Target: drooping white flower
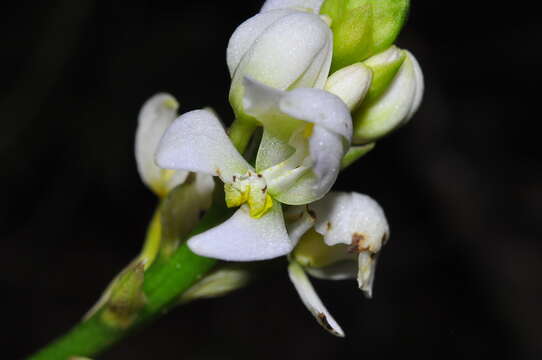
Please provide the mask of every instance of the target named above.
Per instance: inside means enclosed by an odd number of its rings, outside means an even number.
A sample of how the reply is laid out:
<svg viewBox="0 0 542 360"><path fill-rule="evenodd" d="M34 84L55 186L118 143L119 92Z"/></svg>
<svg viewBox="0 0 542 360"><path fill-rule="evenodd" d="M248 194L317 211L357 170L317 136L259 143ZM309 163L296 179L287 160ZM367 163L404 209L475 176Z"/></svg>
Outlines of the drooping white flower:
<svg viewBox="0 0 542 360"><path fill-rule="evenodd" d="M290 256L291 264L289 268L290 277L304 303L322 326L335 335L343 336L343 332L317 296L310 282L306 276L305 271L315 277L323 279L338 280L357 277L360 288L369 299L372 295L372 289L378 253L389 237L389 227L382 208L372 199L368 196L356 193L346 193L332 192L322 199L307 206L312 217L312 223L305 219L305 230L309 223L314 227L305 233ZM291 208L287 216L297 218L306 213L307 209L303 207Z"/></svg>
<svg viewBox="0 0 542 360"><path fill-rule="evenodd" d="M241 206L231 218L219 226L191 238L188 244L193 251L201 255L227 260L246 261L265 259L285 255L293 249L295 242L290 239L285 226L280 203L291 204L305 204L321 198L327 193L337 177L342 157L347 149L351 133L351 118L346 105L337 97L323 90L311 89L296 89L288 92L277 90L247 79L245 101L247 110L264 125L264 134L254 169L237 151L227 136L221 123L213 113L203 110L192 111L179 117L166 132L160 144L157 156L157 164L163 168L193 171L218 176L225 184L226 204L231 207Z"/></svg>
<svg viewBox="0 0 542 360"><path fill-rule="evenodd" d="M247 117L242 101L245 93L244 80L247 76L259 82L280 90L286 90L300 87L323 88L329 72L332 54L332 33L327 24L318 15L287 8L281 8L260 13L249 19L237 28L230 39L227 50L227 63L232 80L229 98L238 119Z"/></svg>

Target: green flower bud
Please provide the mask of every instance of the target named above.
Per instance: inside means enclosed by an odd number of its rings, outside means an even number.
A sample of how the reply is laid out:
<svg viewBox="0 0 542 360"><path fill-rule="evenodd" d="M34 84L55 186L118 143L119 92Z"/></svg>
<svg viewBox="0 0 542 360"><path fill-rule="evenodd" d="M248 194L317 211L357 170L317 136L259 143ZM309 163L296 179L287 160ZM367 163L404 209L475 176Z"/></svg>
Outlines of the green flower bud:
<svg viewBox="0 0 542 360"><path fill-rule="evenodd" d="M220 297L228 294L247 285L251 277L250 273L247 269L240 266L232 265L223 265L207 275L181 295L178 303L183 304L198 299Z"/></svg>
<svg viewBox="0 0 542 360"><path fill-rule="evenodd" d="M386 49L394 43L407 17L409 6L409 0L325 0L319 12L332 18L331 28L333 32L334 44L332 66L333 71L363 60Z"/></svg>
<svg viewBox="0 0 542 360"><path fill-rule="evenodd" d="M110 290L109 297L105 303L103 311L101 315L102 321L113 328L125 329L131 326L136 319L139 311L143 308L146 303L146 299L143 292L144 270L144 265L140 262L136 262L124 270L115 281Z"/></svg>
<svg viewBox="0 0 542 360"><path fill-rule="evenodd" d="M373 71L373 81L364 101L361 105L353 114L354 135L352 142L356 144L365 144L370 143L388 134L400 126L408 122L419 107L423 94L424 87L422 70L411 52L393 46L384 52L374 56L363 63Z"/></svg>

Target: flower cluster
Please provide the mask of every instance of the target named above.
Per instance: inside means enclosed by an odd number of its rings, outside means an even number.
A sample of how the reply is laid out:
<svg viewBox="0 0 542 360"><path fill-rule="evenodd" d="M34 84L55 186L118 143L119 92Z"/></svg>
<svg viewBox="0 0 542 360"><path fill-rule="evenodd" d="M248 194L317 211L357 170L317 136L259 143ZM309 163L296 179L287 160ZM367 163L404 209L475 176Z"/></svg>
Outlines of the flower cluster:
<svg viewBox="0 0 542 360"><path fill-rule="evenodd" d="M342 330L320 301L307 276L329 279L357 278L360 289L370 298L378 253L389 237L389 229L384 213L378 204L368 196L355 193L330 192L342 167L366 153L377 140L409 121L419 106L423 92L423 75L413 54L393 45L408 12L408 0L268 0L257 14L240 25L233 34L227 47L227 63L232 80L229 96L238 133L228 133L214 112L208 109L190 111L177 117L177 103L170 95L160 94L150 99L142 109L136 145L138 167L145 183L161 196L190 179L199 195L191 198L198 209L208 208L215 176L222 182L226 206L238 209L224 223L188 239L189 248L198 255L229 261L252 261L287 256L289 261L289 275L303 302L322 326L335 335L345 336ZM249 140L256 150L245 152Z"/></svg>

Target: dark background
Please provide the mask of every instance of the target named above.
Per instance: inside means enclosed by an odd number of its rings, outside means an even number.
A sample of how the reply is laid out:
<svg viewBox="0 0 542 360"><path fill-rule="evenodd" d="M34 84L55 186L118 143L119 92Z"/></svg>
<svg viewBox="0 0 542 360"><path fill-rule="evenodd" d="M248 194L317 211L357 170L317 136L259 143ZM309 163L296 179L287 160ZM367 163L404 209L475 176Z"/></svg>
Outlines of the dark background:
<svg viewBox="0 0 542 360"><path fill-rule="evenodd" d="M393 233L378 266L374 300L365 300L353 282L314 281L317 290L348 335L342 340L324 333L301 304L282 266L273 274L225 298L196 302L174 311L145 330L121 343L99 359L232 359L336 359L340 358L497 359L540 359L542 354L542 265L541 232L542 188L538 133L541 53L538 49L540 19L538 13L524 7L527 2L480 2L485 8L472 8L472 2L413 1L410 19L397 44L415 53L425 73L426 89L423 106L408 127L381 141L372 153L342 174L335 188L364 192L376 198L386 211ZM168 91L180 99L182 112L210 105L228 122L232 120L227 101L229 82L225 60L226 43L237 25L258 11L261 1L181 1L171 2L60 0L2 4L0 27L3 60L0 93L0 269L3 314L2 359L21 358L67 330L91 306L110 279L137 254L156 200L139 179L132 150L139 106L156 91Z"/></svg>

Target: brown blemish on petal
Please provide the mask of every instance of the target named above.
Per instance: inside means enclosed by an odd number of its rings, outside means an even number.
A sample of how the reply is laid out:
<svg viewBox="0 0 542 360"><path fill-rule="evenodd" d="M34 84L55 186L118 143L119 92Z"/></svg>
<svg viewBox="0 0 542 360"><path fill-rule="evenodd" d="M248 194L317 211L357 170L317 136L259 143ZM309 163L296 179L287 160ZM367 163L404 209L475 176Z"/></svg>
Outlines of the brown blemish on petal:
<svg viewBox="0 0 542 360"><path fill-rule="evenodd" d="M332 327L329 323L325 314L320 312L317 316L318 316L318 320L321 325L326 329L331 332L335 332L334 331Z"/></svg>
<svg viewBox="0 0 542 360"><path fill-rule="evenodd" d="M258 178L262 178L262 175L261 174L257 174L257 175Z"/></svg>
<svg viewBox="0 0 542 360"><path fill-rule="evenodd" d="M316 213L306 205L306 211L310 217L314 220L316 219Z"/></svg>
<svg viewBox="0 0 542 360"><path fill-rule="evenodd" d="M236 183L237 178L236 174L235 176L234 174L232 178L234 183L235 181Z"/></svg>
<svg viewBox="0 0 542 360"><path fill-rule="evenodd" d="M332 229L332 225L331 222L328 221L326 224L327 231L330 231Z"/></svg>
<svg viewBox="0 0 542 360"><path fill-rule="evenodd" d="M185 180L185 184L189 185L195 182L196 178L196 174L194 172L190 172Z"/></svg>
<svg viewBox="0 0 542 360"><path fill-rule="evenodd" d="M262 189L262 193L265 193L267 190L267 185L263 188Z"/></svg>
<svg viewBox="0 0 542 360"><path fill-rule="evenodd" d="M366 239L364 235L360 233L357 232L352 235L352 242L350 246L348 248L348 252L351 253L360 253L369 249L369 247L365 245L365 241Z"/></svg>

